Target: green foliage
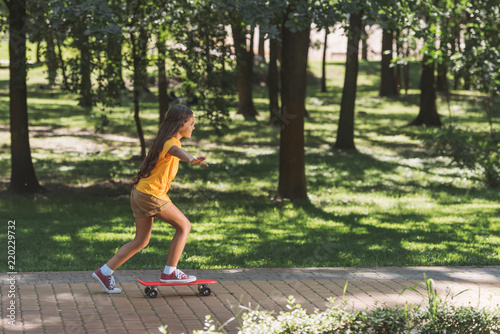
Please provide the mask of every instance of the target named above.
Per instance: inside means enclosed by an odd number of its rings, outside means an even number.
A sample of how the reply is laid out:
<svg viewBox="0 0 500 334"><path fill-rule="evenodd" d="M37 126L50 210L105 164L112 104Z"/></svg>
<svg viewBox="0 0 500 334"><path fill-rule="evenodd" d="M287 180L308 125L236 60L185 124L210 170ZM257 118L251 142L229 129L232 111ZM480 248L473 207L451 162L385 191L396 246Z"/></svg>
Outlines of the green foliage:
<svg viewBox="0 0 500 334"><path fill-rule="evenodd" d="M3 36L8 29L8 16L9 11L5 2L5 0L1 1L0 2L0 36L3 37Z"/></svg>
<svg viewBox="0 0 500 334"><path fill-rule="evenodd" d="M287 308L291 311L281 312L277 315L265 310L254 310L244 307L241 307L247 311L241 315L242 321L239 333L273 333L277 334L294 333L327 333L331 334L340 333L370 333L391 334L407 332L408 318L411 314L409 308L394 308L380 307L370 311L352 311L347 308L347 301L342 301L341 305L335 305L336 298L329 298L329 307L324 311L315 310L313 314L308 314L295 300L294 296L289 296ZM207 319L204 331L194 331L193 334L205 334L218 333L224 327L214 325L212 320Z"/></svg>
<svg viewBox="0 0 500 334"><path fill-rule="evenodd" d="M31 6L31 25L29 31L32 41L41 41L50 39L62 47L67 46L77 49L79 53L70 55L65 64L59 63L60 67L65 67L68 71L64 88L72 92L79 92L83 94L87 94L81 86L84 75L90 77L93 72L97 74L99 88L97 94L100 102L106 102L109 97L102 93L105 89L104 82L114 80L110 77L104 80L102 72L103 68L103 62L101 58L101 52L105 52L106 40L112 36L121 34L121 29L117 22L116 18L107 1L93 0L51 0L47 3L37 0L30 0L35 4ZM62 53L58 57L63 58ZM88 90L93 89L89 85ZM95 105L95 99L91 103ZM90 90L88 93L94 94ZM112 97L116 99L116 95Z"/></svg>
<svg viewBox="0 0 500 334"><path fill-rule="evenodd" d="M477 1L467 1L465 7L465 13L467 20L466 28L464 36L466 46L463 51L457 52L453 57L456 71L467 71L470 76L470 80L475 83L475 89L497 97L500 93L500 40L498 36L500 25L498 18L500 14L500 6L497 1L491 0L479 0Z"/></svg>
<svg viewBox="0 0 500 334"><path fill-rule="evenodd" d="M219 6L221 10L231 13L232 18L237 17L245 24L254 28L258 26L262 34L269 38L280 39L280 33L278 28L284 20L282 16L287 15L287 19L285 24L292 32L301 31L309 27L312 22L318 29L331 27L338 22L345 18L345 14L340 9L339 2L335 1L300 1L280 0L262 1L229 0L219 2Z"/></svg>
<svg viewBox="0 0 500 334"><path fill-rule="evenodd" d="M440 155L448 156L452 159L452 163L461 168L468 168L474 170L478 170L486 185L492 187L500 187L500 144L496 137L489 136L485 138L479 137L470 131L461 130L451 126L440 129L428 129L427 134L424 138L425 145L433 150L435 154Z"/></svg>
<svg viewBox="0 0 500 334"><path fill-rule="evenodd" d="M493 310L485 308L474 307L470 305L466 306L458 306L451 304L447 301L448 294L444 300L440 298L436 291L433 279L428 279L424 273L424 284L426 288L428 304L427 310L422 311L416 314L416 327L419 333L428 334L453 333L459 334L496 333L500 328L500 314L497 309ZM411 290L419 293L416 289ZM453 297L459 296L462 292Z"/></svg>
<svg viewBox="0 0 500 334"><path fill-rule="evenodd" d="M224 26L228 21L224 11L220 10L219 5L207 0L199 0L192 2L179 2L176 9L171 11L166 23L168 32L172 40L179 47L172 47L167 50L168 57L174 64L170 71L173 77L179 78L181 82L180 95L188 99L197 98L198 102L196 109L203 112L202 117L206 119L219 134L221 129L226 126L229 119L229 110L233 101L233 94L235 90L233 73L227 69L233 64L230 58L231 50L226 43L227 33Z"/></svg>
<svg viewBox="0 0 500 334"><path fill-rule="evenodd" d="M460 306L448 305L440 303L436 309L433 319L429 319L424 315L420 316L425 324L419 327L419 333L430 334L450 333L465 334L497 333L500 329L500 321L499 310L493 311L487 309L470 306Z"/></svg>

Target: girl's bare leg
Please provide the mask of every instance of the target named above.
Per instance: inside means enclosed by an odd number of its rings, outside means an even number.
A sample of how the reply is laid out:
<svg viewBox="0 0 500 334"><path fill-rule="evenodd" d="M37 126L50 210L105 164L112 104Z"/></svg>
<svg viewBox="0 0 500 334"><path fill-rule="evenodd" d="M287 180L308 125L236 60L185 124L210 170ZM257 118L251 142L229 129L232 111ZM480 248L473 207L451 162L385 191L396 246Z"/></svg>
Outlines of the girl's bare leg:
<svg viewBox="0 0 500 334"><path fill-rule="evenodd" d="M170 245L166 264L167 266L176 267L184 249L191 227L191 223L178 208L174 205L170 205L167 209L157 214L156 217L168 223L174 227L176 231Z"/></svg>
<svg viewBox="0 0 500 334"><path fill-rule="evenodd" d="M136 228L136 234L134 239L128 243L122 246L114 256L109 260L107 264L113 271L115 270L139 251L148 245L150 239L151 233L154 217L147 217L145 218L135 218Z"/></svg>

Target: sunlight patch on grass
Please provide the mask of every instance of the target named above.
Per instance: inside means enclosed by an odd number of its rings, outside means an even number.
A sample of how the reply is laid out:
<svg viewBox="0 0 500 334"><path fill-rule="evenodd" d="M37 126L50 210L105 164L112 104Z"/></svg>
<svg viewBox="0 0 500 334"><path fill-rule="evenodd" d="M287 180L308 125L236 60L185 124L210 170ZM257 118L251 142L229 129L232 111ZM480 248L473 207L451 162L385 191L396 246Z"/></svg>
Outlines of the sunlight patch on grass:
<svg viewBox="0 0 500 334"><path fill-rule="evenodd" d="M73 254L64 252L65 253L57 253L55 259L56 257L56 261L73 261L75 260L75 256L74 258Z"/></svg>
<svg viewBox="0 0 500 334"><path fill-rule="evenodd" d="M78 233L77 235L83 240L91 241L94 240L98 240L99 242L112 241L119 241L123 243L125 243L131 241L133 237L133 234L125 233L100 232L98 233L94 233L90 235L88 234Z"/></svg>
<svg viewBox="0 0 500 334"><path fill-rule="evenodd" d="M52 237L52 239L58 242L63 244L67 244L67 243L71 242L71 236L69 235L56 235Z"/></svg>
<svg viewBox="0 0 500 334"><path fill-rule="evenodd" d="M44 108L53 109L58 109L64 106L66 106L76 109L74 110L80 109L76 106L78 106L78 102L75 98L75 96L68 95L68 99L61 98L59 95L57 99L51 99L31 97L28 97L28 105L36 105L36 107L40 109Z"/></svg>

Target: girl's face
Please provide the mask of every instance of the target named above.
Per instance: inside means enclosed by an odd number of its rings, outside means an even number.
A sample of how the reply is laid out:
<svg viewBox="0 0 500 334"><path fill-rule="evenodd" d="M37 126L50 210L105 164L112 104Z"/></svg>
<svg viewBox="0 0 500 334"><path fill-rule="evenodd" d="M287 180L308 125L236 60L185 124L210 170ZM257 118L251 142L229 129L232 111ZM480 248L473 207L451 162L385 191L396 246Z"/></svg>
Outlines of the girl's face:
<svg viewBox="0 0 500 334"><path fill-rule="evenodd" d="M195 123L194 116L191 116L188 120L179 131L179 133L178 133L181 137L190 138L191 138L192 133L195 128Z"/></svg>

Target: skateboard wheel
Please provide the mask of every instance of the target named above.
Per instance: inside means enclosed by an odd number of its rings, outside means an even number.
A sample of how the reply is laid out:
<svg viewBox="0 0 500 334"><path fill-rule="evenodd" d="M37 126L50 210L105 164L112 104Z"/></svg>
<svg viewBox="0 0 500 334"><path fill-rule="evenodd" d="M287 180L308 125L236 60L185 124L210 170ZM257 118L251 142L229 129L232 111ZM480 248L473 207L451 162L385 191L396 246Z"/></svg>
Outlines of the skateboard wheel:
<svg viewBox="0 0 500 334"><path fill-rule="evenodd" d="M202 292L202 290L207 286L204 284L202 284L198 286L198 290L201 294Z"/></svg>
<svg viewBox="0 0 500 334"><path fill-rule="evenodd" d="M208 296L212 293L211 292L210 288L205 287L200 289L200 293L204 296Z"/></svg>
<svg viewBox="0 0 500 334"><path fill-rule="evenodd" d="M152 298L156 298L158 295L158 291L155 289L150 289L150 291L148 293L149 297Z"/></svg>
<svg viewBox="0 0 500 334"><path fill-rule="evenodd" d="M148 295L151 289L151 287L147 286L144 290L147 295Z"/></svg>

